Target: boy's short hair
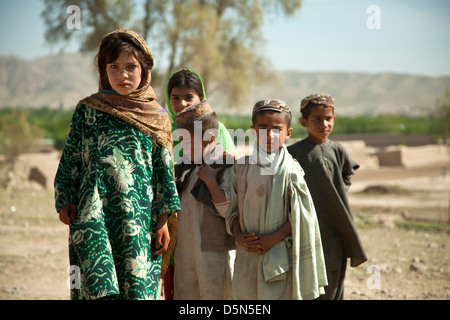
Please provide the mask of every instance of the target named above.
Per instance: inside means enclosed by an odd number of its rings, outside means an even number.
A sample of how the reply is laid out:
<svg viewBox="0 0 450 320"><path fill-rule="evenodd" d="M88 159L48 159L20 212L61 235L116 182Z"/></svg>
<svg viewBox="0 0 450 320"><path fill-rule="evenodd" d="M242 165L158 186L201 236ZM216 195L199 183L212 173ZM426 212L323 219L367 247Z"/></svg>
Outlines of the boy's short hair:
<svg viewBox="0 0 450 320"><path fill-rule="evenodd" d="M290 109L287 104L283 101L275 99L269 100L261 100L256 103L253 108L252 117L252 124L255 125L255 121L257 116L268 112L273 112L282 113L285 117L286 124L288 129L290 128L292 119L292 115Z"/></svg>
<svg viewBox="0 0 450 320"><path fill-rule="evenodd" d="M195 121L201 121L202 127L202 134L208 130L215 129L219 129L219 122L216 113L212 110L210 106L206 100L205 100L195 105L190 106L179 113L175 116L175 123L176 129L183 128L190 130L193 126Z"/></svg>
<svg viewBox="0 0 450 320"><path fill-rule="evenodd" d="M309 117L312 108L321 105L332 108L334 114L334 99L331 95L327 94L314 93L306 97L301 101L300 110L302 114L302 117L306 119Z"/></svg>
<svg viewBox="0 0 450 320"><path fill-rule="evenodd" d="M307 119L311 113L312 109L316 107L322 106L326 108L327 107L331 108L333 111L333 115L334 113L334 108L328 105L323 104L309 103L305 108L301 110L302 118Z"/></svg>

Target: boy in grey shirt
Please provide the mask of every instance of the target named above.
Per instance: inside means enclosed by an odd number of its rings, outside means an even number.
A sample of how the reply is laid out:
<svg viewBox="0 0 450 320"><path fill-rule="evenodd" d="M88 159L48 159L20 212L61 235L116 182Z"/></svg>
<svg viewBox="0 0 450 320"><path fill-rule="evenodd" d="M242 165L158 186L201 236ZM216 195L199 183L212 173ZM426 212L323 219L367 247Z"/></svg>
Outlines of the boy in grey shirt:
<svg viewBox="0 0 450 320"><path fill-rule="evenodd" d="M367 258L355 227L346 193L351 184L351 178L359 166L348 154L344 147L337 142L328 139L333 129L335 119L334 108L334 100L332 96L325 94L312 94L302 100L301 109L302 116L300 120L303 127L307 128L308 134L307 138L288 147L288 151L298 161L305 172L305 179L313 199L319 222L328 280L328 284L325 288L325 294L318 299L343 299L343 286L347 262L347 258L351 258L351 266L355 267L365 262Z"/></svg>

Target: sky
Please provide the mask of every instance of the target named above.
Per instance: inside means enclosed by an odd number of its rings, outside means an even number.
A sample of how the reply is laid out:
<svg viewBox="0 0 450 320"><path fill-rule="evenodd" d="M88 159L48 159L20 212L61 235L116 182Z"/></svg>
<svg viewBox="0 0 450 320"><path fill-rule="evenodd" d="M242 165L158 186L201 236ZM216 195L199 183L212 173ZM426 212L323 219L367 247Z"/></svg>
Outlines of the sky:
<svg viewBox="0 0 450 320"><path fill-rule="evenodd" d="M266 13L263 34L267 42L262 49L275 70L367 72L372 73L389 72L433 76L450 76L450 1L445 0L304 0L301 9L292 16L287 17L271 12ZM60 47L52 47L45 43L45 26L40 14L44 8L43 0L0 0L0 55L13 55L29 60L60 52ZM76 52L79 44L73 41L64 47L65 52Z"/></svg>

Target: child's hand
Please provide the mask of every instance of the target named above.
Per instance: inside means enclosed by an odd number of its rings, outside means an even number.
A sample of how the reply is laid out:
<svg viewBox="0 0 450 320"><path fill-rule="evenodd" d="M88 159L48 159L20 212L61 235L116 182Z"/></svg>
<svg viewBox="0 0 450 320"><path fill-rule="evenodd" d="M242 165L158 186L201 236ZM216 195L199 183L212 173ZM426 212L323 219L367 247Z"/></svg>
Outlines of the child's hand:
<svg viewBox="0 0 450 320"><path fill-rule="evenodd" d="M60 209L59 213L59 217L60 221L69 226L72 219L76 219L77 213L77 205L75 204L67 204Z"/></svg>
<svg viewBox="0 0 450 320"><path fill-rule="evenodd" d="M168 217L168 213L163 213L158 219L156 230L155 245L155 249L152 254L159 255L160 255L166 252L168 248L170 240L170 236L167 224Z"/></svg>
<svg viewBox="0 0 450 320"><path fill-rule="evenodd" d="M253 248L251 252L257 252L261 254L261 255L266 253L267 252L274 246L279 242L279 237L274 234L262 234L258 235L255 235L255 239L248 243L249 247Z"/></svg>
<svg viewBox="0 0 450 320"><path fill-rule="evenodd" d="M216 177L217 175L223 168L224 167L215 169L205 163L202 163L197 173L198 177L208 185L209 183L214 182L216 181Z"/></svg>
<svg viewBox="0 0 450 320"><path fill-rule="evenodd" d="M288 220L285 224L276 231L272 233L266 234L260 234L256 235L254 240L247 244L250 246L257 249L255 251L261 254L264 254L270 250L271 248L291 234L292 231L290 222Z"/></svg>
<svg viewBox="0 0 450 320"><path fill-rule="evenodd" d="M248 233L242 232L239 223L237 216L232 222L232 225L233 235L235 239L236 244L242 247L248 252L256 252L260 249L259 244L255 245L254 242L258 237L254 234L256 233Z"/></svg>
<svg viewBox="0 0 450 320"><path fill-rule="evenodd" d="M238 245L239 245L244 248L247 252L259 252L260 248L260 244L254 242L259 238L256 234L252 233L247 233L239 232L235 234L235 239Z"/></svg>

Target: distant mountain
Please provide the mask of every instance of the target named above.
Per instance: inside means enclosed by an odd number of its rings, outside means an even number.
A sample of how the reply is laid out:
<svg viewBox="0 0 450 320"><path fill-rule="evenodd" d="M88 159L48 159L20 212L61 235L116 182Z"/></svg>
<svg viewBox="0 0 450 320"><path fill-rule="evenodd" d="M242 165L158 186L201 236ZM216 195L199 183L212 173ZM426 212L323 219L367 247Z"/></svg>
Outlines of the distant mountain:
<svg viewBox="0 0 450 320"><path fill-rule="evenodd" d="M277 74L279 80L253 89L251 100L248 105L233 109L226 108L224 100L216 94L210 95L211 103L218 112L249 113L255 101L267 98L276 98L286 101L297 114L300 100L308 94L316 92L326 92L332 94L336 101L336 113L341 115L376 114L382 113L423 114L435 106L437 97L442 97L446 88L450 88L450 77L434 77L389 73L371 74L367 73L325 72L306 72L284 71ZM63 54L41 58L31 61L9 56L0 57L0 108L11 107L31 107L35 108L43 106L73 108L78 101L96 91L98 87L98 77L93 57L81 54ZM154 88L160 96L161 88Z"/></svg>
<svg viewBox="0 0 450 320"><path fill-rule="evenodd" d="M98 82L93 58L80 54L62 54L37 59L32 61L25 60L15 57L8 56L0 57L0 108L9 107L30 107L34 108L43 106L73 108L78 101L88 95L92 94L98 87Z"/></svg>
<svg viewBox="0 0 450 320"><path fill-rule="evenodd" d="M289 71L278 73L279 82L274 85L270 84L254 90L253 96L255 100L267 97L277 97L285 101L298 113L301 99L309 94L319 92L328 93L334 96L336 105L336 113L343 115L378 114L382 113L399 114L424 114L436 106L436 98L443 97L446 88L450 88L450 77L432 77L402 74L389 73L371 74L367 73L321 72L313 73Z"/></svg>

